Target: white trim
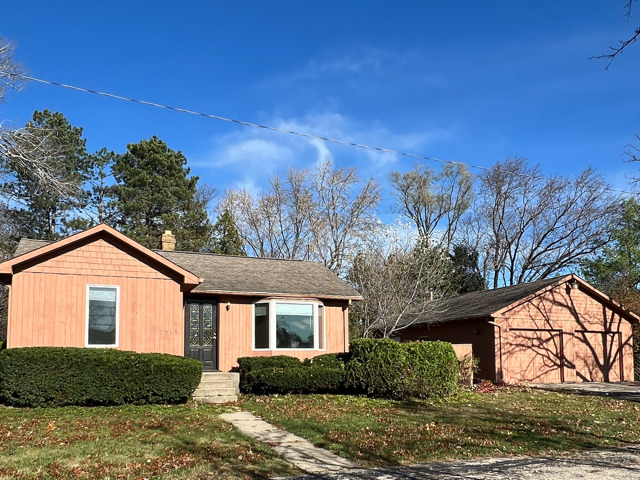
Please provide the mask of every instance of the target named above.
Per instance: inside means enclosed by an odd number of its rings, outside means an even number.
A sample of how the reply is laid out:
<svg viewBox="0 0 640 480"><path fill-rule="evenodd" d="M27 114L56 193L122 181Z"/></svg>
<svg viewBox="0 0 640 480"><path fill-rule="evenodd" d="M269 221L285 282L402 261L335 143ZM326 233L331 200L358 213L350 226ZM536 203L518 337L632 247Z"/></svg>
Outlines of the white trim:
<svg viewBox="0 0 640 480"><path fill-rule="evenodd" d="M86 298L85 321L85 348L118 348L119 344L120 324L120 285L91 284L86 284ZM115 344L89 344L89 314L90 292L91 288L107 288L115 290L116 294L115 330Z"/></svg>
<svg viewBox="0 0 640 480"><path fill-rule="evenodd" d="M257 301L252 304L251 332L252 338L252 351L262 352L269 351L285 352L302 351L326 351L326 310L323 310L323 337L321 343L319 336L319 304L326 308L322 302L315 300L296 299L296 300L277 298L272 298ZM276 327L276 305L279 304L308 304L313 306L313 326L314 346L309 348L277 348ZM269 348L256 348L255 343L255 308L257 304L265 304L269 305L268 311L269 319ZM318 347L322 342L323 348Z"/></svg>

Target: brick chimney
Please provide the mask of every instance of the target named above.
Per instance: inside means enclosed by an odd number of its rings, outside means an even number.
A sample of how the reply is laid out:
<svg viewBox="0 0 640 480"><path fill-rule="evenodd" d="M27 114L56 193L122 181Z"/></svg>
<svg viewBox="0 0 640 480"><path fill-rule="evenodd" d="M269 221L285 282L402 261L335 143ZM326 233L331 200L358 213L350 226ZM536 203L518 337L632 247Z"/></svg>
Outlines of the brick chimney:
<svg viewBox="0 0 640 480"><path fill-rule="evenodd" d="M174 234L172 234L171 230L165 230L161 237L162 246L162 250L169 251L175 251L176 239Z"/></svg>

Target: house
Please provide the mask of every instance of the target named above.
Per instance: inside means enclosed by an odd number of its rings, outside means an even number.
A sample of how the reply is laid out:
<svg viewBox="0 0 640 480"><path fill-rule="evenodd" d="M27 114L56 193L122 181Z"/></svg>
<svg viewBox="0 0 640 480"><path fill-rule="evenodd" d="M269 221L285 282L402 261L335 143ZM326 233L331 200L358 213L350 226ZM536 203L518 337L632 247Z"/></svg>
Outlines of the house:
<svg viewBox="0 0 640 480"><path fill-rule="evenodd" d="M168 231L163 237L163 250L152 251L105 225L98 226L56 242L22 240L13 258L0 264L0 281L9 287L7 348L32 346L103 347L144 352L157 352L192 357L202 361L206 370L230 371L236 364L236 358L244 356L289 355L304 359L323 353L347 351L348 347L348 309L352 301L362 299L354 289L320 263L172 251L176 240Z"/></svg>
<svg viewBox="0 0 640 480"><path fill-rule="evenodd" d="M479 359L480 370L477 377L497 382L521 382L544 383L599 381L634 381L632 324L638 324L640 318L574 274L491 290L469 293L448 299L435 324L415 323L398 333L401 340L441 340L459 344L472 344L473 355Z"/></svg>

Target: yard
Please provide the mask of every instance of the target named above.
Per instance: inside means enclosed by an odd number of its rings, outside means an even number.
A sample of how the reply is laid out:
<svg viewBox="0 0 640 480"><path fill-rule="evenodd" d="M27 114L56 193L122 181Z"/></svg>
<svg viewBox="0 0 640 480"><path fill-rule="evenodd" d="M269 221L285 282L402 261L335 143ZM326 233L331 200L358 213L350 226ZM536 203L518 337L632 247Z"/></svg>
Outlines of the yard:
<svg viewBox="0 0 640 480"><path fill-rule="evenodd" d="M535 454L594 448L623 446L640 441L640 406L634 403L595 397L576 396L514 388L502 388L490 393L466 393L445 403L401 402L345 396L319 395L297 396L243 397L238 406L260 415L269 421L365 466L404 464L433 460ZM99 408L16 409L0 407L0 479L63 478L106 479L168 478L172 479L261 478L301 473L275 455L271 449L241 435L218 417L226 407L190 404L182 406L142 406Z"/></svg>
<svg viewBox="0 0 640 480"><path fill-rule="evenodd" d="M103 479L132 479L155 478L180 479L243 479L294 474L300 472L281 459L269 448L243 436L217 417L226 409L211 405L189 406L143 406L92 408L15 409L0 407L0 479L52 479L56 478Z"/></svg>
<svg viewBox="0 0 640 480"><path fill-rule="evenodd" d="M619 447L640 442L640 404L603 398L563 394L518 388L500 388L490 393L465 393L445 403L432 403L423 401L401 402L350 396L299 396L245 397L240 406L260 415L271 423L304 437L316 444L365 466L409 464L429 461L515 455L533 455L593 448Z"/></svg>

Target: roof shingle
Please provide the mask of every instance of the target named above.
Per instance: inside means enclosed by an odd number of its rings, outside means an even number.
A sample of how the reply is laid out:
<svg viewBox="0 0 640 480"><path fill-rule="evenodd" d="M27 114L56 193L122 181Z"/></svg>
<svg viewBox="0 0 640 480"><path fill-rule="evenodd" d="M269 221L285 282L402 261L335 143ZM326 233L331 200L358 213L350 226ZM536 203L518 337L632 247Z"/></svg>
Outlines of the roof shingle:
<svg viewBox="0 0 640 480"><path fill-rule="evenodd" d="M159 255L205 280L192 291L266 295L310 296L322 298L340 298L361 299L360 294L347 283L319 262L235 256L190 252L154 250ZM24 254L51 243L43 240L21 239L13 257Z"/></svg>
<svg viewBox="0 0 640 480"><path fill-rule="evenodd" d="M489 290L473 292L449 298L445 300L443 307L445 311L438 316L438 320L442 322L491 316L492 314L549 286L557 282L566 277L566 275L556 277L538 280L537 281Z"/></svg>

